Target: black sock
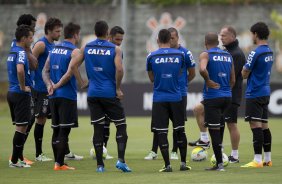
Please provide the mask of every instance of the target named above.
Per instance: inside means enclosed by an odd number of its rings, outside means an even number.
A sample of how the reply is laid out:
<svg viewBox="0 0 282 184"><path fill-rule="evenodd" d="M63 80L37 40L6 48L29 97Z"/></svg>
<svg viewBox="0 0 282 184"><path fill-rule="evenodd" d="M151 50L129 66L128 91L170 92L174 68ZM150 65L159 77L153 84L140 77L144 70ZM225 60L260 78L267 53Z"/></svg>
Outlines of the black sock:
<svg viewBox="0 0 282 184"><path fill-rule="evenodd" d="M177 140L178 139L177 134L174 130L173 133L173 145L172 152L177 152L178 145ZM187 138L186 141L187 143Z"/></svg>
<svg viewBox="0 0 282 184"><path fill-rule="evenodd" d="M93 144L93 145L95 149L95 151L97 163L98 166L104 166L103 157L103 139L104 125L102 124L95 123L93 127L94 127Z"/></svg>
<svg viewBox="0 0 282 184"><path fill-rule="evenodd" d="M209 133L211 137L212 145L215 156L217 163L217 165L221 163L223 163L222 157L221 144L220 130L216 129L209 129Z"/></svg>
<svg viewBox="0 0 282 184"><path fill-rule="evenodd" d="M42 125L37 123L35 124L34 135L35 142L36 152L36 157L38 157L41 153L42 155L42 142L44 129L44 125Z"/></svg>
<svg viewBox="0 0 282 184"><path fill-rule="evenodd" d="M270 128L266 129L263 130L264 140L263 146L264 152L271 152L271 146L272 140L272 136L270 130L268 129Z"/></svg>
<svg viewBox="0 0 282 184"><path fill-rule="evenodd" d="M222 125L220 128L220 144L221 150L223 146L223 142L224 136L225 126L224 121Z"/></svg>
<svg viewBox="0 0 282 184"><path fill-rule="evenodd" d="M60 128L58 139L57 150L57 161L55 161L61 165L61 166L64 165L64 158L66 150L65 151L67 143L69 134L71 130L71 128Z"/></svg>
<svg viewBox="0 0 282 184"><path fill-rule="evenodd" d="M158 135L158 139L160 150L162 154L165 164L165 166L166 168L169 164L170 166L169 153L169 145L167 137L167 132L159 132Z"/></svg>
<svg viewBox="0 0 282 184"><path fill-rule="evenodd" d="M110 131L110 122L106 122L110 120L106 120L104 127L104 138L103 143L104 141L104 146L107 147L108 139L109 141Z"/></svg>
<svg viewBox="0 0 282 184"><path fill-rule="evenodd" d="M263 133L262 128L254 128L252 129L253 135L253 143L254 153L257 154L262 154L262 150L264 139L263 141L264 137Z"/></svg>
<svg viewBox="0 0 282 184"><path fill-rule="evenodd" d="M155 132L153 132L153 138L152 151L156 153L157 153L158 149L158 134Z"/></svg>
<svg viewBox="0 0 282 184"><path fill-rule="evenodd" d="M54 158L55 162L57 162L57 145L59 141L58 138L59 134L59 130L61 129L58 128L53 128L52 142L52 146Z"/></svg>
<svg viewBox="0 0 282 184"><path fill-rule="evenodd" d="M71 151L70 150L68 141L67 140L65 151L65 155L70 153Z"/></svg>
<svg viewBox="0 0 282 184"><path fill-rule="evenodd" d="M12 163L17 163L20 155L22 155L23 151L23 147L25 136L25 134L15 131L15 132L13 140L13 150L12 157L11 159Z"/></svg>
<svg viewBox="0 0 282 184"><path fill-rule="evenodd" d="M117 126L116 125L117 130L116 135L116 139L118 150L118 158L121 162L125 162L125 153L127 142L128 137L127 134L126 128L126 124L122 124Z"/></svg>
<svg viewBox="0 0 282 184"><path fill-rule="evenodd" d="M181 131L179 131L176 133L177 137L177 141L178 139L177 143L180 151L181 161L181 162L186 163L187 149L187 138L185 132L185 130Z"/></svg>

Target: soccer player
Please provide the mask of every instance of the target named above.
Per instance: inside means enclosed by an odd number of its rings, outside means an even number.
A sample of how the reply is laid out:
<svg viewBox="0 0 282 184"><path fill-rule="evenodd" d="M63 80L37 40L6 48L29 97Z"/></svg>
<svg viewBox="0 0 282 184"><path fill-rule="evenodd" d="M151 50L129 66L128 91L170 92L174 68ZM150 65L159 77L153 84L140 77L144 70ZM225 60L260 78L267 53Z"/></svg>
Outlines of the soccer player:
<svg viewBox="0 0 282 184"><path fill-rule="evenodd" d="M123 29L122 28L118 26L113 26L115 27L111 28L109 37L109 41L118 46L121 46L123 39L124 33L125 33ZM106 149L110 134L110 121L108 117L106 116L104 128L104 146ZM105 159L113 159L113 157L108 154L108 151L106 155L105 154Z"/></svg>
<svg viewBox="0 0 282 184"><path fill-rule="evenodd" d="M239 154L238 150L240 139L240 133L238 129L237 124L238 109L240 105L242 96L242 86L243 80L241 72L246 60L243 51L240 49L238 40L236 38L236 32L234 28L230 26L225 26L221 29L220 33L220 37L223 44L223 45L226 49L231 55L233 59L234 63L235 75L235 83L232 89L232 102L231 104L226 111L224 115L230 135L231 144L232 148L231 154L229 157L229 163L239 163Z"/></svg>
<svg viewBox="0 0 282 184"><path fill-rule="evenodd" d="M30 27L34 33L36 19L30 14L22 14L18 19L16 24L17 26L24 25L30 26ZM25 48L29 64L29 66L31 74L31 82L32 80L32 73L37 67L38 62L36 58L32 54L30 46L27 48ZM25 142L27 140L30 130L31 129L34 122L34 107L33 98L31 95L31 117L30 124L29 122L26 132ZM11 50L14 47L16 47L16 39L13 39L11 46ZM30 165L34 163L32 161L27 159L28 158L24 158L24 161L28 164ZM32 92L32 87L31 90Z"/></svg>
<svg viewBox="0 0 282 184"><path fill-rule="evenodd" d="M267 42L270 32L268 26L263 22L258 22L251 26L250 30L252 34L252 38L255 45L258 47L250 53L247 59L247 63L243 66L242 75L244 79L247 79L247 88L245 93L246 103L245 121L249 122L253 135L254 160L251 162L240 167L246 167L259 168L265 166L272 166L271 155L271 146L272 138L271 133L268 126L268 107L270 96L270 80L271 70L274 58L273 53ZM262 160L262 147L264 150L264 160Z"/></svg>
<svg viewBox="0 0 282 184"><path fill-rule="evenodd" d="M207 51L201 53L199 57L199 62L200 66L199 68L201 76L204 78L205 82L203 90L204 105L205 119L205 126L208 127L212 142L213 149L217 163L214 167L205 169L207 170L215 171L224 171L222 157L221 145L223 136L220 135L220 128L221 124L220 122L225 109L228 107L231 102L231 89L235 82L235 78L233 62L232 57L228 52L221 50L218 46L218 35L215 33L209 33L205 35L205 44Z"/></svg>
<svg viewBox="0 0 282 184"><path fill-rule="evenodd" d="M17 27L15 35L16 39L16 44L12 47L9 55L7 61L7 67L9 82L9 88L7 96L7 100L9 105L11 115L12 123L16 126L14 135L13 140L13 151L11 159L9 162L9 167L18 167L16 168L25 167L31 167L24 161L23 154L23 150L26 136L25 133L30 120L31 111L30 110L30 95L31 90L30 88L31 84L29 64L26 51L25 50L30 47L33 40L33 31L31 27L26 25L21 25Z"/></svg>
<svg viewBox="0 0 282 184"><path fill-rule="evenodd" d="M147 68L148 74L150 81L154 83L153 101L152 118L152 126L155 130L157 132L158 142L165 164L163 168L158 171L163 172L172 172L172 168L170 164L169 155L169 145L167 137L169 121L170 118L173 124L173 128L177 135L177 140L178 146L180 150L181 159L180 170L182 171L191 170L191 167L186 165L187 145L187 140L185 132L184 119L184 111L181 94L179 82L179 77L181 74L181 69L184 68L184 53L178 49L170 48L171 34L167 29L161 29L158 34L158 39L159 49L156 51L149 54L147 58Z"/></svg>
<svg viewBox="0 0 282 184"><path fill-rule="evenodd" d="M183 52L185 56L185 67L182 71L181 75L179 77L179 81L182 98L183 105L184 111L184 120L187 121L186 109L187 105L187 99L188 83L194 79L195 75L195 64L192 53L187 49L182 46L178 43L179 39L178 32L175 28L172 27L167 30L171 33L171 36L170 47L173 48L177 49ZM153 144L152 149L148 155L143 159L149 160L156 159L157 155L158 142L157 133L153 131ZM177 149L177 134L174 130L173 133L173 146L171 154L170 159L174 160L178 160Z"/></svg>
<svg viewBox="0 0 282 184"><path fill-rule="evenodd" d="M71 72L71 65L70 63L72 58L77 57L80 51L75 45L79 42L80 36L80 26L74 23L70 23L65 26L64 31L64 41L56 46L50 51L50 55L45 64L43 71L43 78L48 90L48 95L50 95L50 104L52 115L52 129L53 127L52 145L55 161L54 170L74 170L75 168L69 166L64 163L64 159L66 150L68 146L68 138L71 128L75 128L78 127L77 102L77 98L76 81L74 77ZM81 82L81 76L79 79Z"/></svg>

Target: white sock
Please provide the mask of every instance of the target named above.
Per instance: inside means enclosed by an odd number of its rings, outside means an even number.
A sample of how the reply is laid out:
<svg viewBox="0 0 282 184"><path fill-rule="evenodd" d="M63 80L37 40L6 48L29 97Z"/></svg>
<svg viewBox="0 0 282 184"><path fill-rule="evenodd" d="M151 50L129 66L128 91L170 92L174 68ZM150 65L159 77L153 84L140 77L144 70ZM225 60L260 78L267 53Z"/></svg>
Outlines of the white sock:
<svg viewBox="0 0 282 184"><path fill-rule="evenodd" d="M200 132L200 137L201 141L205 142L209 142L209 139L208 132Z"/></svg>
<svg viewBox="0 0 282 184"><path fill-rule="evenodd" d="M271 161L271 152L265 152L264 155L264 161L267 162Z"/></svg>
<svg viewBox="0 0 282 184"><path fill-rule="evenodd" d="M262 154L255 154L254 159L256 162L261 163L262 161Z"/></svg>
<svg viewBox="0 0 282 184"><path fill-rule="evenodd" d="M233 158L238 159L239 158L239 154L238 150L232 150L231 152L231 156L233 156Z"/></svg>

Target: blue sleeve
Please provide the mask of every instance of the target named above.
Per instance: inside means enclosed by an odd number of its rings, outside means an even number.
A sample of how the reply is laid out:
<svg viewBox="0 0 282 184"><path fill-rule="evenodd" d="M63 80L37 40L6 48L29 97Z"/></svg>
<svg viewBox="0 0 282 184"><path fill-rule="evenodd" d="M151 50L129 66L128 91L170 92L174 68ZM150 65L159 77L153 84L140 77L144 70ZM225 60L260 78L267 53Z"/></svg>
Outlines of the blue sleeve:
<svg viewBox="0 0 282 184"><path fill-rule="evenodd" d="M27 57L25 51L19 51L18 54L16 61L16 64L21 64L26 65L27 61Z"/></svg>
<svg viewBox="0 0 282 184"><path fill-rule="evenodd" d="M246 69L251 71L253 68L255 64L257 56L258 55L257 52L253 51L248 55L248 56L246 64L244 66Z"/></svg>
<svg viewBox="0 0 282 184"><path fill-rule="evenodd" d="M186 67L189 68L194 68L195 66L196 65L191 51L187 50L185 53L185 59Z"/></svg>
<svg viewBox="0 0 282 184"><path fill-rule="evenodd" d="M152 66L151 59L150 55L151 57L151 53L147 56L147 60L146 69L148 71L152 71Z"/></svg>

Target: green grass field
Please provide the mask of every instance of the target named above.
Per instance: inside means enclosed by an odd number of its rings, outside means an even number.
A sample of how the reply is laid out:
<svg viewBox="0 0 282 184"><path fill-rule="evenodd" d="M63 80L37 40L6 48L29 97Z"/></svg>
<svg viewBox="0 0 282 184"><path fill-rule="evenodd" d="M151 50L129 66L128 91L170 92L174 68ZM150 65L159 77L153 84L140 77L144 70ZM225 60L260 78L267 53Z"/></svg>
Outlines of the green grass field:
<svg viewBox="0 0 282 184"><path fill-rule="evenodd" d="M10 118L6 108L1 103L0 122L0 184L33 183L53 183L83 184L94 183L124 183L143 183L150 184L167 183L171 184L178 183L282 183L281 169L282 161L281 153L282 149L281 119L271 119L270 124L273 140L273 147L272 158L274 166L256 169L239 168L242 164L253 160L253 153L251 133L248 124L239 119L239 126L241 134L241 141L239 150L240 154L240 163L231 165L226 168L226 172L210 172L204 171L204 168L209 166L209 161L197 162L189 162L193 169L188 172L183 172L179 171L179 161L172 161L173 173L159 173L158 170L164 165L160 154L158 160L148 161L143 159L151 148L152 136L150 129L150 117L127 117L129 139L126 154L126 161L133 171L132 173L122 173L115 168L116 159L105 161L106 173L95 173L96 161L89 157L89 151L92 146L91 140L93 129L89 122L89 117L79 117L79 123L80 127L71 131L70 138L70 148L74 152L85 157L83 161L68 161L70 165L76 167L76 171L53 171L53 162L34 163L31 168L22 169L8 168L8 159L12 149L12 139L14 132L14 128L11 124ZM45 126L43 149L46 155L52 157L51 140L51 135L50 120ZM196 140L199 135L195 120L192 116L186 124L186 129L188 140ZM24 152L25 156L30 159L34 159L35 150L34 149L33 130L27 141ZM111 155L117 158L115 139L115 128L112 123L108 150ZM224 151L228 156L230 153L230 143L228 130L226 129L224 141L225 148ZM191 146L188 151L187 160L190 160ZM209 159L212 154L211 148L209 151ZM169 137L171 142L172 135L170 130Z"/></svg>

